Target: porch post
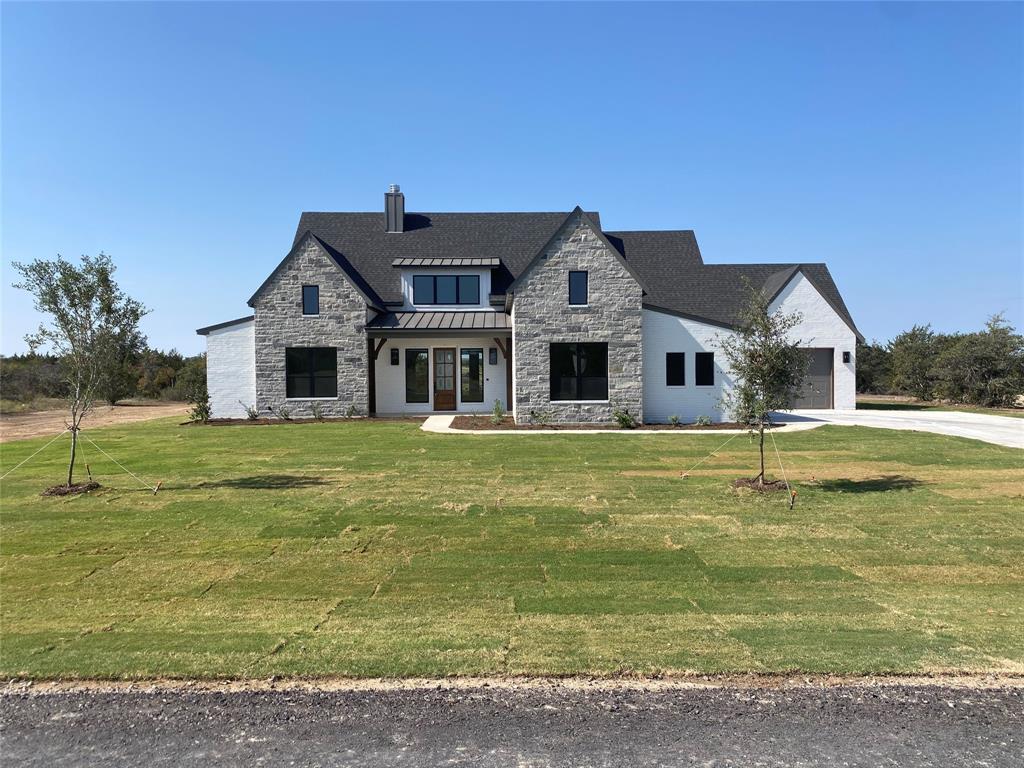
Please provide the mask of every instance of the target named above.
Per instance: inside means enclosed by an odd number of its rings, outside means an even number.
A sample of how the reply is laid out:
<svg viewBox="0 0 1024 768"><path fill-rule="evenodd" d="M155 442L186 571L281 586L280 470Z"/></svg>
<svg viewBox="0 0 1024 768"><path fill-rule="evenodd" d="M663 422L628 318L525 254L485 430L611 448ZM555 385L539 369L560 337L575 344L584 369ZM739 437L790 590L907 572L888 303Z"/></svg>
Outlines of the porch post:
<svg viewBox="0 0 1024 768"><path fill-rule="evenodd" d="M368 385L369 389L368 396L368 416L374 416L376 412L375 380L376 356L373 338L368 337Z"/></svg>

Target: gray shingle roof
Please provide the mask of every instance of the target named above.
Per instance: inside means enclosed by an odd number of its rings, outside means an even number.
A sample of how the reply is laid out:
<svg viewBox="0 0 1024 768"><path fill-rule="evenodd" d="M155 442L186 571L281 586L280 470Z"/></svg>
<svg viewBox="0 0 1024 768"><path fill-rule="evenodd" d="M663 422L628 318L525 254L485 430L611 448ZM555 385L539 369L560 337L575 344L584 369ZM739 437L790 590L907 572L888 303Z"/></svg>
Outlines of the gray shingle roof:
<svg viewBox="0 0 1024 768"><path fill-rule="evenodd" d="M568 212L502 213L405 213L405 233L385 233L384 213L308 213L302 213L295 237L296 244L307 231L313 234L350 275L354 272L361 278L367 292L388 304L402 302L399 283L392 265L413 260L496 260L500 266L493 267L492 294L502 295L566 219ZM856 333L855 324L825 264L704 264L693 230L666 231L616 231L604 233L645 286L644 305L728 327L735 324L746 299L744 278L773 297L800 269ZM412 313L389 313L372 322L370 327L379 328L378 321ZM600 227L599 213L587 213L596 226ZM416 313L423 315L450 315L456 313Z"/></svg>
<svg viewBox="0 0 1024 768"><path fill-rule="evenodd" d="M420 331L439 330L471 330L504 331L511 330L511 317L505 312L491 311L417 311L415 312L395 312L383 314L376 317L367 324L367 328L371 330Z"/></svg>
<svg viewBox="0 0 1024 768"><path fill-rule="evenodd" d="M393 260L407 258L496 258L502 264L493 272L492 293L502 293L568 216L568 212L458 213L405 213L404 233L386 233L383 212L365 213L337 213L303 212L293 242L298 243L304 233L309 230L335 253L344 258L358 271L385 303L400 302L402 298L398 279L391 266ZM600 227L599 213L589 213L591 219Z"/></svg>

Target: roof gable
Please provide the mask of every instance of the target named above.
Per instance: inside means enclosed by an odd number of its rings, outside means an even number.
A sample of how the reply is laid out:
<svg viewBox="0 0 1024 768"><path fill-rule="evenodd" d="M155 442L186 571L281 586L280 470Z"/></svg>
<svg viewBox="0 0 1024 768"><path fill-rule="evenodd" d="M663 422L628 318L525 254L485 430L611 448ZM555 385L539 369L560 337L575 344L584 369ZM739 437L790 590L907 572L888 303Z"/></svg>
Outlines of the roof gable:
<svg viewBox="0 0 1024 768"><path fill-rule="evenodd" d="M559 236L564 228L577 218L596 236L609 252L634 279L646 294L646 289L639 275L627 262L622 254L580 206L576 206L574 210L567 215L563 221L525 267L508 287L508 293L514 293L516 288L521 284L536 265L542 261L545 255Z"/></svg>
<svg viewBox="0 0 1024 768"><path fill-rule="evenodd" d="M254 293L247 302L249 306L254 306L257 299L275 279L280 272L293 257L297 253L308 244L312 244L325 258L337 267L344 277L360 295L369 306L383 312L383 303L363 278L343 256L335 252L312 233L307 231L301 237L297 237L295 243L289 252Z"/></svg>

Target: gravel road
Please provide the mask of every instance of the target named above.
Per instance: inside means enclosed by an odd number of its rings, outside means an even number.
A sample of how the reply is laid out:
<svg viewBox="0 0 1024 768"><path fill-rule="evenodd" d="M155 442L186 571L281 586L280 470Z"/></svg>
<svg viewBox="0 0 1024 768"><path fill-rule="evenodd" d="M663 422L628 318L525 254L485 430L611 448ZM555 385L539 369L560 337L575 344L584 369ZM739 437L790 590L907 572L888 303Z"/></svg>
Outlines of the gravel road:
<svg viewBox="0 0 1024 768"><path fill-rule="evenodd" d="M697 688L666 690L608 690L554 686L522 689L499 688L342 691L6 693L0 696L0 734L4 766L278 766L684 766L1024 766L1024 690L888 686L853 686L790 688Z"/></svg>

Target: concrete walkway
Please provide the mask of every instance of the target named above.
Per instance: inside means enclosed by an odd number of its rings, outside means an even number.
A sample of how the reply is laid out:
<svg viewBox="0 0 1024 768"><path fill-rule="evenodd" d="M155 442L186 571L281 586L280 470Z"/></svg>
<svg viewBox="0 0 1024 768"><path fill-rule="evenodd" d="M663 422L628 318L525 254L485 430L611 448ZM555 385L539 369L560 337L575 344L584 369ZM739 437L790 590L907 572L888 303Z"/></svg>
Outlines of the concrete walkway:
<svg viewBox="0 0 1024 768"><path fill-rule="evenodd" d="M955 411L922 410L918 411L893 411L860 409L855 411L796 411L792 413L777 415L782 419L798 419L805 423L849 425L901 430L919 431L975 439L999 445L1024 449L1024 420L1011 417Z"/></svg>
<svg viewBox="0 0 1024 768"><path fill-rule="evenodd" d="M680 434L693 435L718 435L745 434L748 430L740 429L689 429L682 427L672 430L627 430L618 428L598 429L534 429L530 430L486 429L477 430L455 429L451 427L454 415L432 415L427 418L421 427L423 431L445 434L474 435L571 435L575 434L664 435ZM808 430L824 425L824 423L801 419L796 422L784 424L772 430L777 433Z"/></svg>
<svg viewBox="0 0 1024 768"><path fill-rule="evenodd" d="M918 431L969 438L1009 447L1024 448L1024 419L956 411L888 411L863 409L854 411L814 410L775 414L775 418L786 423L773 431L780 433L805 430L829 424ZM718 436L741 433L746 430L650 430L595 429L591 430L464 430L451 428L454 415L432 415L427 418L421 427L424 431L445 434L480 435L544 435L593 434L668 435L674 434Z"/></svg>

